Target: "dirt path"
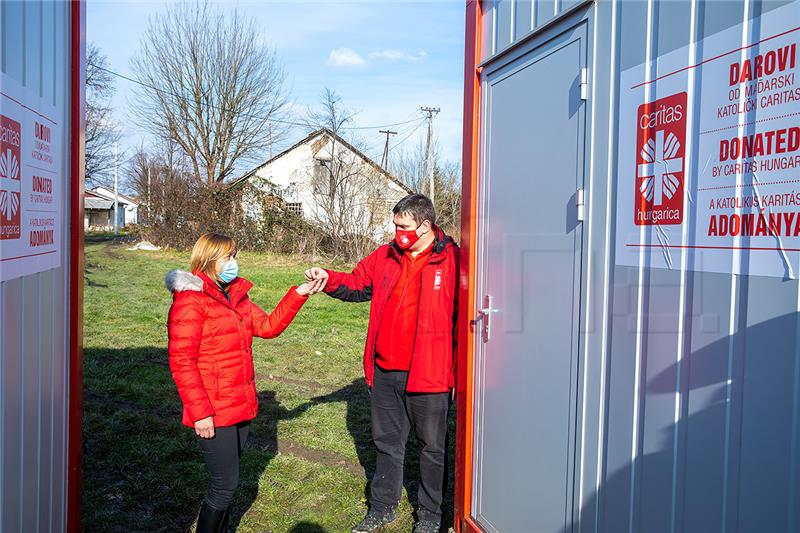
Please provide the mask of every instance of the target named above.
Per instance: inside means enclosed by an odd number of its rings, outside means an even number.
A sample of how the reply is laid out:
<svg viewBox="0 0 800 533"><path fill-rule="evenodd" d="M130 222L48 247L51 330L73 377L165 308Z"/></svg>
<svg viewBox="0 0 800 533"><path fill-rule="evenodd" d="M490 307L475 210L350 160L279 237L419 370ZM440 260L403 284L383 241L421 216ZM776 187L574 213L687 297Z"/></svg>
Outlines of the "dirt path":
<svg viewBox="0 0 800 533"><path fill-rule="evenodd" d="M247 444L247 448L258 449L265 452L287 454L324 466L342 468L357 477L363 478L367 475L359 463L338 453L310 448L298 443L279 437L275 439L267 438L251 430ZM180 408L170 407L149 407L133 402L112 397L84 389L84 400L110 405L119 410L147 416L156 419L159 423L171 426L181 417Z"/></svg>

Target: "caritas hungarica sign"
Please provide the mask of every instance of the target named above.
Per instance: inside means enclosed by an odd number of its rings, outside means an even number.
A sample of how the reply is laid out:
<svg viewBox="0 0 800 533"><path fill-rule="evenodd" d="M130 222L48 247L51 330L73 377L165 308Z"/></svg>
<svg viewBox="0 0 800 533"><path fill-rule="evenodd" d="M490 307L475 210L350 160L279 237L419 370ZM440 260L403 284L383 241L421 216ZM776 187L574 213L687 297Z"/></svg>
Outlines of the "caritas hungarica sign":
<svg viewBox="0 0 800 533"><path fill-rule="evenodd" d="M800 10L794 2L756 18L622 72L621 88L617 180L616 264L792 278L800 277L800 56Z"/></svg>
<svg viewBox="0 0 800 533"><path fill-rule="evenodd" d="M0 282L58 267L61 263L63 231L63 149L62 126L55 119L62 115L58 109L22 87L12 78L2 74L0 93Z"/></svg>

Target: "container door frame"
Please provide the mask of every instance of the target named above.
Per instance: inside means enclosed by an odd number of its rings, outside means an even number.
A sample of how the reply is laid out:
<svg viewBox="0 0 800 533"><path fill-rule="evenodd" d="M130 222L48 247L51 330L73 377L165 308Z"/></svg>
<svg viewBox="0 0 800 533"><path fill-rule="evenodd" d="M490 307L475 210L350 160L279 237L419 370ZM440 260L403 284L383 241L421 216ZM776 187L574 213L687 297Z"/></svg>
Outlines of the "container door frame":
<svg viewBox="0 0 800 533"><path fill-rule="evenodd" d="M464 123L462 195L461 244L462 248L458 338L457 431L454 528L458 532L484 533L474 516L474 441L476 394L476 361L482 347L478 310L481 305L477 279L481 271L481 205L484 192L487 77L485 73L500 69L563 34L585 25L585 51L590 83L593 77L591 68L594 55L595 2L584 2L482 63L480 57L482 46L482 8L480 0L467 0L466 19ZM585 362L585 330L580 325L577 329L577 358L576 423L575 428L573 482L571 501L573 530L580 530L580 504L582 500L582 478L591 479L592 473L583 471L582 459L587 441L583 439L581 418L586 389ZM584 148L582 169L587 215L589 211L592 119L593 108L591 85L583 110ZM577 319L582 326L586 316L585 297L587 290L587 266L589 261L588 224L590 219L586 215L582 231L579 287L577 298L580 303Z"/></svg>

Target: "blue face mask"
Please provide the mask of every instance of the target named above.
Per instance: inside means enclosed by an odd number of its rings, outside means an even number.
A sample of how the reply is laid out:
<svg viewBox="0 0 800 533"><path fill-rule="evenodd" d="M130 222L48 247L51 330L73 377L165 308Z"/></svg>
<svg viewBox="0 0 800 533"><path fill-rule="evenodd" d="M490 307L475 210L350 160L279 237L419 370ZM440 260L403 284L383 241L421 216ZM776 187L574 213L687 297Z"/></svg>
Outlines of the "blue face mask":
<svg viewBox="0 0 800 533"><path fill-rule="evenodd" d="M227 284L234 280L238 275L238 263L236 259L232 259L226 263L221 273L219 273L219 277L222 282Z"/></svg>

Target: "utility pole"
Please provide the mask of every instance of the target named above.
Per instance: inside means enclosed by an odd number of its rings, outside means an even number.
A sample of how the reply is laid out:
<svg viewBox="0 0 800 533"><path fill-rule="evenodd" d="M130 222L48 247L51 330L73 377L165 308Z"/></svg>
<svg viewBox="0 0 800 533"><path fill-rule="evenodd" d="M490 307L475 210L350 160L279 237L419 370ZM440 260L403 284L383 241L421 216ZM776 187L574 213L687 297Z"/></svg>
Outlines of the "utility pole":
<svg viewBox="0 0 800 533"><path fill-rule="evenodd" d="M386 140L383 154L381 162L381 167L387 170L388 163L389 139L390 135L397 135L397 131L384 130L380 130L379 133L386 135Z"/></svg>
<svg viewBox="0 0 800 533"><path fill-rule="evenodd" d="M151 214L152 210L151 205L151 162L148 162L147 175L147 223L151 225Z"/></svg>
<svg viewBox="0 0 800 533"><path fill-rule="evenodd" d="M269 127L269 159L271 160L273 157L273 139L272 128L272 124L270 124Z"/></svg>
<svg viewBox="0 0 800 533"><path fill-rule="evenodd" d="M432 157L433 115L440 113L440 108L422 107L421 111L427 114L428 128L425 165L425 173L428 178L429 184L429 195L431 202L435 204L435 194L434 177Z"/></svg>
<svg viewBox="0 0 800 533"><path fill-rule="evenodd" d="M116 235L119 230L119 221L118 210L119 206L118 195L118 145L119 144L115 143L114 148L114 154L115 159L114 164L114 198L115 196L114 205L114 231Z"/></svg>

